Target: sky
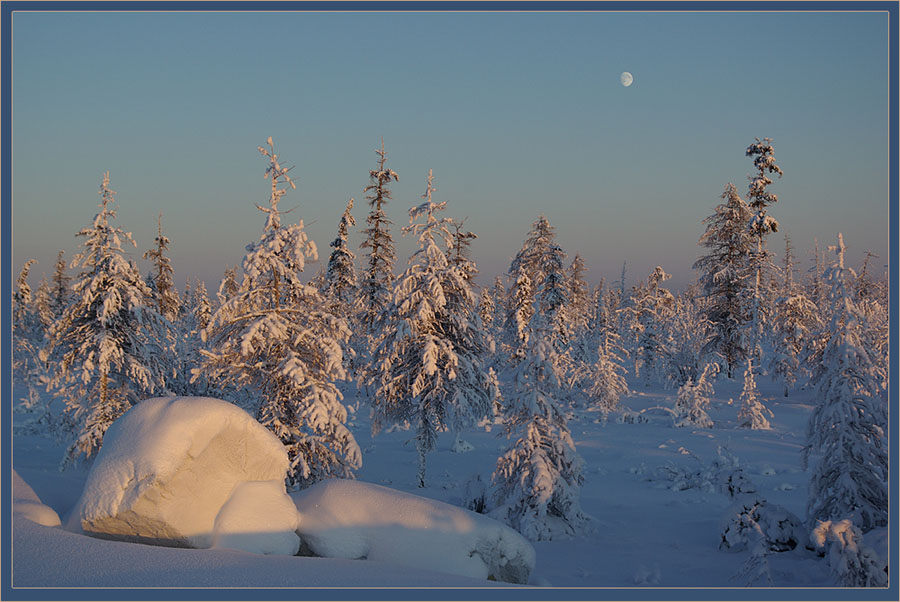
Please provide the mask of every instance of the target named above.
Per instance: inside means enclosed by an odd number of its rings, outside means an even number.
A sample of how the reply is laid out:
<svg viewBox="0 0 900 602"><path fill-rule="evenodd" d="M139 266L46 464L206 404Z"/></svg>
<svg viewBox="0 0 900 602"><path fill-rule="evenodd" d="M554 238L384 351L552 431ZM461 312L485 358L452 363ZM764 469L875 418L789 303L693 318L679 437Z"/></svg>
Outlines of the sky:
<svg viewBox="0 0 900 602"><path fill-rule="evenodd" d="M117 192L118 225L134 234L138 247L131 252L145 274L150 266L140 256L153 246L160 211L178 286L198 277L214 292L225 268L241 263L247 244L260 238L265 218L254 205L267 203L266 162L257 149L270 135L297 185L280 203L291 223L301 218L319 249L320 263L307 266L312 274L326 262L347 199L356 198L351 246L357 253L368 209L363 192L383 138L389 167L399 174L387 209L397 247L396 273L403 269L416 244L400 232L425 189L428 170L433 168L436 201L447 201L447 216L462 220L478 237L472 245L483 286L505 272L538 215L546 214L570 260L579 252L586 262L590 283L618 280L627 261L626 285L635 285L659 265L673 275L669 288L680 290L692 281L703 225L729 181L745 195L753 163L743 152L755 138L771 137L784 176L769 187L780 199L769 211L782 225L768 245L780 258L787 233L804 268L809 267L815 238L823 249L843 231L849 264L858 266L868 249L888 260L889 114L888 13L884 12L369 12L140 12L17 12L13 14L13 269L34 258L33 278L52 274L58 250L70 261L81 243L74 233L92 223L103 171L110 170L110 187ZM623 70L634 74L631 87L619 83Z"/></svg>

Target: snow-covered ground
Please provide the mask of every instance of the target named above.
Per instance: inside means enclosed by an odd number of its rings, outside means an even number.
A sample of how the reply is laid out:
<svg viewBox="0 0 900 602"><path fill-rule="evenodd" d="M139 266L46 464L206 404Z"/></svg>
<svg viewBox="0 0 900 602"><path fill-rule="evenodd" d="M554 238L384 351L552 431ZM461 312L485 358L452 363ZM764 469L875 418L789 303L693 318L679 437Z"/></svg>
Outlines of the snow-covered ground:
<svg viewBox="0 0 900 602"><path fill-rule="evenodd" d="M736 429L741 382L719 378L709 413L716 426L711 429L673 428L670 415L653 407L672 407L676 392L639 384L622 401L623 406L645 417L647 422L618 422L614 413L606 423L598 423L593 412L573 416L568 425L585 464L580 506L593 518L593 529L575 538L534 543L537 563L530 579L531 585L558 588L710 588L745 587L748 577L739 575L750 555L749 550L725 551L718 549L733 500L716 485L713 464L721 454L743 467L745 477L762 497L801 518L805 517L808 474L802 470L800 453L813 400L808 390L781 397L781 385L760 377L759 389L774 416L770 432ZM509 587L513 586L377 561L261 555L222 549L179 549L97 539L69 531L63 526L44 526L19 513L13 519L13 587L244 587L248 588L321 587ZM443 433L436 451L428 455L427 487L416 488L417 453L409 432L397 430L372 437L365 400L349 422L363 453L363 465L357 479L464 507L471 480L479 477L488 483L498 455L509 445L497 429L473 429L462 436L475 447L468 453L452 453L453 436ZM14 435L12 466L41 502L59 514L63 525L79 498L87 476L87 469L57 470L65 447L40 435ZM794 550L766 555L774 588L834 587L826 562L800 544ZM867 533L866 543L887 559L887 528ZM348 386L344 403L356 404L356 390ZM598 589L596 598L607 597Z"/></svg>

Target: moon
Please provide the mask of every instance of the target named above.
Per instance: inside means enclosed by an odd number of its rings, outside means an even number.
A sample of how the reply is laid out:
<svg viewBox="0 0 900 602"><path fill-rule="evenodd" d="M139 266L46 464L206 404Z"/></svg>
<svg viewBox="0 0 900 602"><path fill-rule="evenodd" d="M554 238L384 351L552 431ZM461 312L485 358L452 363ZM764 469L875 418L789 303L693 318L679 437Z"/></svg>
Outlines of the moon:
<svg viewBox="0 0 900 602"><path fill-rule="evenodd" d="M620 75L620 79L621 83L624 87L629 87L633 82L633 77L631 73L626 71Z"/></svg>

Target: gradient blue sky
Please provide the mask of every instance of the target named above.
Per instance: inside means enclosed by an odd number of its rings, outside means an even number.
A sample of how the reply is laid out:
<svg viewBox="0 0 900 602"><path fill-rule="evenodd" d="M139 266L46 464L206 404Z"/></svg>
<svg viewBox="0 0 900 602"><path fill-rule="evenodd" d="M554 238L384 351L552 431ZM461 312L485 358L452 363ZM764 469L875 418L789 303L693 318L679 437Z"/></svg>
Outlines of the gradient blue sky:
<svg viewBox="0 0 900 602"><path fill-rule="evenodd" d="M51 274L58 249L70 260L81 242L74 236L95 214L102 171L109 170L119 203L119 224L137 238L136 259L152 245L160 210L179 289L187 278L202 277L213 292L226 266L240 263L246 243L259 239L264 219L253 204L266 202L265 162L256 149L270 134L283 161L293 165L298 189L285 197L281 207L298 207L287 219L303 218L324 262L348 197L356 197L356 220L363 226L368 211L362 193L383 135L390 165L399 175L388 210L398 248L398 272L414 247L399 235L409 208L420 201L429 167L434 169L437 200L448 200L448 216L462 218L479 237L472 247L485 283L505 271L537 215L546 213L570 259L578 252L585 258L591 282L616 279L626 259L630 286L658 265L673 274L672 289L691 282L702 226L729 180L745 193L752 164L743 151L755 137L772 137L784 177L771 187L781 200L771 209L807 267L815 236L824 248L842 230L851 264L858 266L867 249L888 258L889 150L888 13L871 12L791 13L651 12L501 13L15 13L13 17L13 267L17 272L27 258L39 259L33 274ZM784 237L774 234L769 246L781 256ZM618 83L625 69L635 74L630 89ZM356 253L361 238L357 229L350 238Z"/></svg>

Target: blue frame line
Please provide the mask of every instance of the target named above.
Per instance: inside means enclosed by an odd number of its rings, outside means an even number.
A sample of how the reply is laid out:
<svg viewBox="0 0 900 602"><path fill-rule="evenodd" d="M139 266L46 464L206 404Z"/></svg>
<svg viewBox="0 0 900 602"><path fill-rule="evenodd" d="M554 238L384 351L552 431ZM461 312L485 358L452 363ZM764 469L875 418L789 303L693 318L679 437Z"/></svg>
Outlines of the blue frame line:
<svg viewBox="0 0 900 602"><path fill-rule="evenodd" d="M314 11L337 12L376 11L556 12L579 11L746 12L789 12L876 11L889 13L890 129L890 209L890 347L895 350L900 334L898 327L898 225L900 198L898 182L898 66L898 2L879 1L857 2L791 1L787 2L657 1L636 2L520 1L500 2L432 1L247 2L218 1L203 2L143 1L129 2L115 1L105 2L13 1L0 3L0 38L2 42L2 148L0 172L0 231L3 235L0 250L0 318L2 326L0 357L4 377L11 375L12 219L12 14L17 11L40 12L70 12L105 11L130 12ZM896 524L891 533L891 588L879 590L849 590L837 588L770 589L720 588L688 589L516 588L478 589L363 589L214 589L124 588L120 589L12 588L12 511L11 504L0 513L2 563L0 567L0 598L7 600L244 600L248 599L291 600L305 599L328 600L485 600L599 600L847 600L898 600L898 562ZM5 379L2 388L2 452L8 462L1 463L0 499L6 502L12 500L12 379ZM891 446L891 518L898 518L898 445ZM898 433L898 397L895 386L890 386L891 431ZM889 386L898 378L898 353L891 353Z"/></svg>

